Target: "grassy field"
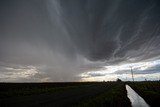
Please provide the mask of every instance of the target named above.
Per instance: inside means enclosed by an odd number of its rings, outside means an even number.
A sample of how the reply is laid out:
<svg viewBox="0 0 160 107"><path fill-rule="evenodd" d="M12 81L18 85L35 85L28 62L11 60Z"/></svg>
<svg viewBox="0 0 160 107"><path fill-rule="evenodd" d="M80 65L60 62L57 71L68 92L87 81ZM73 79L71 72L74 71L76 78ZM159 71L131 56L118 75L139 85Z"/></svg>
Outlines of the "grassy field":
<svg viewBox="0 0 160 107"><path fill-rule="evenodd" d="M158 107L156 106L160 105L160 81L146 81L144 82L137 82L131 83L133 82L128 83L139 95L143 97L146 102L152 107Z"/></svg>
<svg viewBox="0 0 160 107"><path fill-rule="evenodd" d="M111 85L110 86L106 91L106 92L103 93L98 96L95 97L86 101L80 103L78 107L131 107L131 104L128 98L127 99L127 95L126 92L127 94L125 87L125 83L117 82L113 83L112 83L107 86Z"/></svg>
<svg viewBox="0 0 160 107"><path fill-rule="evenodd" d="M74 82L72 83L7 83L1 83L0 86L0 96L1 106L12 106L13 104L18 107L18 106L21 107L26 106L24 107L31 106L52 106L56 107L63 106L67 107L65 106L71 107L69 106L82 107L107 107L121 107L125 106L126 107L130 107L131 105L126 93L125 87L125 83L119 82L90 82L78 83Z"/></svg>
<svg viewBox="0 0 160 107"><path fill-rule="evenodd" d="M62 106L69 107L131 107L131 105L130 101L127 97L127 93L125 88L125 84L127 84L133 88L137 93L145 99L148 104L154 107L155 106L160 104L160 82L151 82L147 81L149 82L81 82L59 83L0 83L0 107L11 107L9 106L24 107L35 106L58 107Z"/></svg>
<svg viewBox="0 0 160 107"><path fill-rule="evenodd" d="M82 83L78 82L66 82L60 83L56 82L58 83L0 83L0 99L4 98L8 98L18 96L34 95L37 94L50 93L50 92L52 93L57 91L61 91L66 89L75 88L86 85L93 85L98 83L96 82L86 82Z"/></svg>

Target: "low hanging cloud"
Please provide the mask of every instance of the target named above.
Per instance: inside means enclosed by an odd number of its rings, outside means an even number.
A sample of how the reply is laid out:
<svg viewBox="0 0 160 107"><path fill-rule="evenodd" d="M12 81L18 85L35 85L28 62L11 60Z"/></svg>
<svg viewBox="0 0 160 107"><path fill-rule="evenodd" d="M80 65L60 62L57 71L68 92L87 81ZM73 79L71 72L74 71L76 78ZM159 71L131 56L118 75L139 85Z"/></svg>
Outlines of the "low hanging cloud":
<svg viewBox="0 0 160 107"><path fill-rule="evenodd" d="M92 71L105 69L105 66L130 63L134 63L149 60L158 60L160 52L160 4L159 0L152 0L148 1L144 0L132 0L128 1L122 0L84 0L34 0L30 1L26 0L1 0L0 3L0 73L0 81L14 81L18 82L29 81L77 81L81 80L79 74ZM155 67L154 69L145 72L139 71L145 73L158 72L159 68ZM96 73L91 76L97 75Z"/></svg>

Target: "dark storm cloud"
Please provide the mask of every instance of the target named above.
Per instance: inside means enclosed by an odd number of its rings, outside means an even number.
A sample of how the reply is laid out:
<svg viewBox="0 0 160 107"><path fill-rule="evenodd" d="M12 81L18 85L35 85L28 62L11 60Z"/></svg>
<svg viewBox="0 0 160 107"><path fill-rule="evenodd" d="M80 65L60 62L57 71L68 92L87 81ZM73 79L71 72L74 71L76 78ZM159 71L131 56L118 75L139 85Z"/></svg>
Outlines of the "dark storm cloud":
<svg viewBox="0 0 160 107"><path fill-rule="evenodd" d="M133 58L137 57L142 56L142 54L150 52L150 48L154 49L155 52L159 47L159 32L160 34L159 25L160 17L159 13L160 11L159 7L159 3L155 1L148 1L144 0L140 1L136 0L132 1L101 1L94 0L90 1L61 1L61 15L63 16L63 20L66 26L67 31L68 31L73 42L80 52L82 54L86 57L91 60L108 60L112 57L124 58L129 57L133 57ZM154 55L157 52L147 55L148 58L156 56ZM136 51L135 54L127 55L131 51ZM147 59L144 55L141 59ZM83 45L82 43L83 40Z"/></svg>
<svg viewBox="0 0 160 107"><path fill-rule="evenodd" d="M35 66L38 73L34 74L35 76L45 74L44 79L48 74L51 80L57 81L62 80L62 81L69 80L76 80L74 76L87 70L102 69L104 65L111 64L132 62L136 62L159 57L160 51L160 4L159 0L99 0L30 0L0 0L0 56L1 72L4 72L5 67L14 68L16 65L16 69L28 66ZM42 76L36 76L40 78Z"/></svg>

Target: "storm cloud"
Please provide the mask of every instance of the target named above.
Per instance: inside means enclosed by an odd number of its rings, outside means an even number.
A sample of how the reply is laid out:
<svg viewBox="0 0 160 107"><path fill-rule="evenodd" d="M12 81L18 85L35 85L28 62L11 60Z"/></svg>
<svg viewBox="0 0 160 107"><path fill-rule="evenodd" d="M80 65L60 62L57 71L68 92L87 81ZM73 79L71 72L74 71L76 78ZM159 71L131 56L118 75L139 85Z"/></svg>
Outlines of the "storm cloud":
<svg viewBox="0 0 160 107"><path fill-rule="evenodd" d="M133 63L151 60L158 60L160 56L160 1L158 0L81 0L1 0L0 3L0 76L0 81L66 81L77 81L81 80L80 74L86 72L98 70L103 70L106 66L120 64ZM159 68L156 64L156 68L141 73L159 72ZM95 72L93 76L97 75Z"/></svg>

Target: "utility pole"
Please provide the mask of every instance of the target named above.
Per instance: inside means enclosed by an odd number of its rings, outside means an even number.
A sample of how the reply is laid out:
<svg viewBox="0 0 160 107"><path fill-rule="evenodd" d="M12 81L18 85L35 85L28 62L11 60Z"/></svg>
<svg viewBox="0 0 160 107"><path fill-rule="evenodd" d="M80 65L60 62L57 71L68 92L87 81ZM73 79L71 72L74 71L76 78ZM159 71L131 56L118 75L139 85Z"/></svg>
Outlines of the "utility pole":
<svg viewBox="0 0 160 107"><path fill-rule="evenodd" d="M131 69L132 79L134 83L133 71L131 66Z"/></svg>

